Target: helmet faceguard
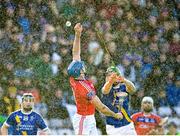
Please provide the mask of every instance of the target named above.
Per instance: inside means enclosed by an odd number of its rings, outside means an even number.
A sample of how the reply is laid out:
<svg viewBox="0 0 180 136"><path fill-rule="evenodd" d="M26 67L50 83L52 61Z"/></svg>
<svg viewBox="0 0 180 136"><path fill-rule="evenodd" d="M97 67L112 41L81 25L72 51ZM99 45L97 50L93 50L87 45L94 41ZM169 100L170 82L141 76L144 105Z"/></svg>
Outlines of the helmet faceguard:
<svg viewBox="0 0 180 136"><path fill-rule="evenodd" d="M22 97L22 101L25 101L29 99L29 100L34 101L34 95L33 97L32 93L24 93Z"/></svg>
<svg viewBox="0 0 180 136"><path fill-rule="evenodd" d="M110 66L108 69L107 67L106 74L113 73L115 73L120 76L122 75L119 69L120 68L118 68L115 66Z"/></svg>

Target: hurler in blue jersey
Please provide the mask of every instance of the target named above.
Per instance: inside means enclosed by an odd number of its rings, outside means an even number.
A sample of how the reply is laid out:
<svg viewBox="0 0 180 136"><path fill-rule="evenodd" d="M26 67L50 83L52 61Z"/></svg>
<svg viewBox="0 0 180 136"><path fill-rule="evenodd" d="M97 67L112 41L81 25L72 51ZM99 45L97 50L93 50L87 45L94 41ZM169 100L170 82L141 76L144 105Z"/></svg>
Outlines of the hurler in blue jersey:
<svg viewBox="0 0 180 136"><path fill-rule="evenodd" d="M21 107L22 107L21 109L10 114L8 118L3 125L1 129L2 135L7 135L8 133L8 128L10 127L12 128L12 132L11 135L37 135L38 129L41 129L40 133L44 135L48 134L48 128L43 119L39 114L33 111L34 102L34 98L32 94L30 93L25 93L22 98L22 102Z"/></svg>
<svg viewBox="0 0 180 136"><path fill-rule="evenodd" d="M136 135L136 133L133 122L132 121L129 112L129 95L133 94L136 90L134 84L130 81L121 76L121 73L117 67L113 66L112 66L108 68L106 72L106 82L103 87L102 89L103 97L103 103L113 111L116 113L120 113L123 115L123 119L119 120L116 119L112 117L106 117L106 131L108 135Z"/></svg>

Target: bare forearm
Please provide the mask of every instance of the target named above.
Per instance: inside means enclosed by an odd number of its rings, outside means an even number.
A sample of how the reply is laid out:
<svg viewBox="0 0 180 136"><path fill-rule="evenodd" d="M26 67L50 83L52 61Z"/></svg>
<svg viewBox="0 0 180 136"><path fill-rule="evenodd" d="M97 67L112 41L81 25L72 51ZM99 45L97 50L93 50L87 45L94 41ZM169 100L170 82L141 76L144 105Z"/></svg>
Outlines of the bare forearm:
<svg viewBox="0 0 180 136"><path fill-rule="evenodd" d="M74 40L72 53L73 55L73 60L80 60L80 55L81 51L80 47L80 43L81 39L80 41L81 34L79 33L75 33L75 39Z"/></svg>
<svg viewBox="0 0 180 136"><path fill-rule="evenodd" d="M105 115L107 116L111 116L114 117L115 115L116 114L107 107L108 106L103 105L101 109L96 109Z"/></svg>
<svg viewBox="0 0 180 136"><path fill-rule="evenodd" d="M127 93L128 91L131 95L132 94L136 92L136 89L133 83L130 81L126 79L125 78L123 82L126 84L127 89Z"/></svg>
<svg viewBox="0 0 180 136"><path fill-rule="evenodd" d="M95 105L96 109L102 113L107 116L113 116L114 118L115 114L115 113L108 108L107 106L103 104L97 96L95 96L95 97L92 101L93 104Z"/></svg>
<svg viewBox="0 0 180 136"><path fill-rule="evenodd" d="M112 87L112 85L114 84L109 81L107 81L104 85L102 89L102 93L104 94L108 94L110 91Z"/></svg>

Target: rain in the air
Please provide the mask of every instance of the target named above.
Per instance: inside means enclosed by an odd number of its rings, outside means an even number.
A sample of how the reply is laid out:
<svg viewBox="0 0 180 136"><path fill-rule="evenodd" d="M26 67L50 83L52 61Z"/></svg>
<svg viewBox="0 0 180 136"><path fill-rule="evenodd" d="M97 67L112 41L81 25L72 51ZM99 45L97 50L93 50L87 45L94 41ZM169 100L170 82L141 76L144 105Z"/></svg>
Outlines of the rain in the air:
<svg viewBox="0 0 180 136"><path fill-rule="evenodd" d="M180 135L180 0L0 0L0 135L111 135Z"/></svg>

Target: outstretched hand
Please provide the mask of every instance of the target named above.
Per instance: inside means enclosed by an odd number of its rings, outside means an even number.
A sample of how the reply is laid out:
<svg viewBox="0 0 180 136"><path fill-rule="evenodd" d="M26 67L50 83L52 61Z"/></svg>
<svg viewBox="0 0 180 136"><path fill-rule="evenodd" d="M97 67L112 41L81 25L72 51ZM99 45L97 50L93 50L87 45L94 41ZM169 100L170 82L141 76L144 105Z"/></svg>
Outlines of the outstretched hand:
<svg viewBox="0 0 180 136"><path fill-rule="evenodd" d="M159 124L159 126L161 126L165 125L168 121L168 117L164 117L166 118L162 118Z"/></svg>
<svg viewBox="0 0 180 136"><path fill-rule="evenodd" d="M80 35L83 29L82 25L79 23L77 23L74 28L74 29L77 35L78 33Z"/></svg>

